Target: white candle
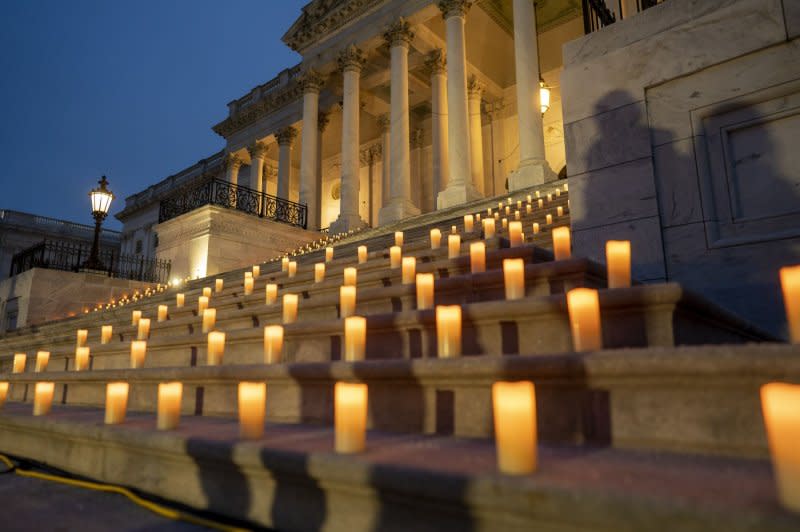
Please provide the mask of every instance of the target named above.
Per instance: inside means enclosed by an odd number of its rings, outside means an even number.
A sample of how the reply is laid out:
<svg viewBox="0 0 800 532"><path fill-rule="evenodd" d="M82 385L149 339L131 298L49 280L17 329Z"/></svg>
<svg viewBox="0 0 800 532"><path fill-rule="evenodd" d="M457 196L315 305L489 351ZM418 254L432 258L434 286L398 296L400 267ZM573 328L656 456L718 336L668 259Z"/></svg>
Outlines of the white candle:
<svg viewBox="0 0 800 532"><path fill-rule="evenodd" d="M358 316L350 316L345 318L344 358L347 361L355 361L364 360L365 356L366 328L366 318Z"/></svg>
<svg viewBox="0 0 800 532"><path fill-rule="evenodd" d="M505 214L508 215L510 214L510 207L508 206L506 206L504 210Z"/></svg>
<svg viewBox="0 0 800 532"><path fill-rule="evenodd" d="M84 329L78 329L76 333L76 347L85 346L87 341L88 335L88 330Z"/></svg>
<svg viewBox="0 0 800 532"><path fill-rule="evenodd" d="M534 222L532 225L532 228L533 234L539 234L540 230L540 226L539 223Z"/></svg>
<svg viewBox="0 0 800 532"><path fill-rule="evenodd" d="M596 289L582 288L576 288L567 292L567 302L574 349L580 352L597 350L602 349L602 337L598 293Z"/></svg>
<svg viewBox="0 0 800 532"><path fill-rule="evenodd" d="M485 272L486 268L485 253L485 246L484 242L472 242L470 245L470 261L471 273L476 273Z"/></svg>
<svg viewBox="0 0 800 532"><path fill-rule="evenodd" d="M452 225L451 228L451 234L458 234L456 225Z"/></svg>
<svg viewBox="0 0 800 532"><path fill-rule="evenodd" d="M207 298L210 298L212 293L210 287L204 287L202 290L202 295Z"/></svg>
<svg viewBox="0 0 800 532"><path fill-rule="evenodd" d="M557 209L557 216L561 217L562 215L563 217L563 208L562 206L558 206Z"/></svg>
<svg viewBox="0 0 800 532"><path fill-rule="evenodd" d="M345 318L354 314L355 315L357 291L356 286L350 285L340 286L340 318Z"/></svg>
<svg viewBox="0 0 800 532"><path fill-rule="evenodd" d="M2 408L7 398L9 386L9 384L6 380L5 382L0 382L0 408Z"/></svg>
<svg viewBox="0 0 800 532"><path fill-rule="evenodd" d="M260 276L260 265L253 265L252 268L252 275L254 278Z"/></svg>
<svg viewBox="0 0 800 532"><path fill-rule="evenodd" d="M569 228L562 226L553 229L552 236L554 255L555 260L565 260L571 258L571 241Z"/></svg>
<svg viewBox="0 0 800 532"><path fill-rule="evenodd" d="M441 231L436 228L430 230L430 235L431 249L436 249L440 248L441 244Z"/></svg>
<svg viewBox="0 0 800 532"><path fill-rule="evenodd" d="M185 294L181 293L177 293L179 294L176 294L176 307L181 308L183 308L185 303Z"/></svg>
<svg viewBox="0 0 800 532"><path fill-rule="evenodd" d="M125 422L129 388L129 384L125 382L113 382L107 384L105 411L105 424L120 424Z"/></svg>
<svg viewBox="0 0 800 532"><path fill-rule="evenodd" d="M781 268L779 273L785 309L788 325L790 341L794 344L800 344L800 265Z"/></svg>
<svg viewBox="0 0 800 532"><path fill-rule="evenodd" d="M225 333L220 331L210 331L207 336L207 365L212 366L221 365L224 357L225 339Z"/></svg>
<svg viewBox="0 0 800 532"><path fill-rule="evenodd" d="M404 236L402 231L398 231L394 233L395 241L395 246L397 246L402 247L403 245L404 240Z"/></svg>
<svg viewBox="0 0 800 532"><path fill-rule="evenodd" d="M556 197L560 197L561 195L561 191L560 189L556 189L555 191L555 195Z"/></svg>
<svg viewBox="0 0 800 532"><path fill-rule="evenodd" d="M254 278L252 277L247 277L249 278L245 278L243 283L244 289L244 295L250 295L253 293L254 287Z"/></svg>
<svg viewBox="0 0 800 532"><path fill-rule="evenodd" d="M132 310L132 326L137 326L142 316L142 311L138 310L134 310L133 312Z"/></svg>
<svg viewBox="0 0 800 532"><path fill-rule="evenodd" d="M500 217L498 212L495 212L493 216L494 219L496 220L500 220Z"/></svg>
<svg viewBox="0 0 800 532"><path fill-rule="evenodd" d="M538 191L535 191L535 194L536 198L540 198L541 196L540 191L536 190Z"/></svg>
<svg viewBox="0 0 800 532"><path fill-rule="evenodd" d="M534 472L537 466L537 436L535 390L533 382L495 382L492 387L493 412L498 469L503 473L515 475L522 475Z"/></svg>
<svg viewBox="0 0 800 532"><path fill-rule="evenodd" d="M215 293L219 293L223 291L224 284L224 280L220 278L216 278L218 279L215 279Z"/></svg>
<svg viewBox="0 0 800 532"><path fill-rule="evenodd" d="M475 222L481 223L481 213L476 213L475 216Z"/></svg>
<svg viewBox="0 0 800 532"><path fill-rule="evenodd" d="M216 308L208 308L203 311L202 320L202 332L207 333L213 329L215 325L216 319Z"/></svg>
<svg viewBox="0 0 800 532"><path fill-rule="evenodd" d="M416 257L402 257L402 284L413 284L415 280L416 266Z"/></svg>
<svg viewBox="0 0 800 532"><path fill-rule="evenodd" d="M517 247L523 245L522 236L522 226L521 222L516 221L512 221L509 225L509 241L511 247Z"/></svg>
<svg viewBox="0 0 800 532"><path fill-rule="evenodd" d="M35 366L35 372L42 372L46 371L49 362L50 356L50 352L48 351L41 350L37 352Z"/></svg>
<svg viewBox="0 0 800 532"><path fill-rule="evenodd" d="M280 363L282 358L282 353L284 333L283 327L280 325L270 325L264 327L264 360L266 364Z"/></svg>
<svg viewBox="0 0 800 532"><path fill-rule="evenodd" d="M434 305L434 275L431 273L421 273L416 275L416 297L417 309L420 310L431 309Z"/></svg>
<svg viewBox="0 0 800 532"><path fill-rule="evenodd" d="M546 225L551 225L552 223L552 216L551 214L547 214L546 217Z"/></svg>
<svg viewBox="0 0 800 532"><path fill-rule="evenodd" d="M543 208L544 202L543 204L543 199L538 199L538 201L537 203L539 208Z"/></svg>
<svg viewBox="0 0 800 532"><path fill-rule="evenodd" d="M288 269L289 262L289 258L287 257L282 257L281 261L282 271L282 272L286 272Z"/></svg>
<svg viewBox="0 0 800 532"><path fill-rule="evenodd" d="M326 247L325 254L325 260L326 262L330 262L333 260L334 256L334 248L332 247Z"/></svg>
<svg viewBox="0 0 800 532"><path fill-rule="evenodd" d="M495 237L495 220L492 218L487 218L482 221L484 234L484 239L489 239Z"/></svg>
<svg viewBox="0 0 800 532"><path fill-rule="evenodd" d="M289 278L293 278L296 276L297 270L297 262L295 261L290 261L288 265L287 272Z"/></svg>
<svg viewBox="0 0 800 532"><path fill-rule="evenodd" d="M527 204L526 207L526 214L529 215L532 213L532 208L531 204Z"/></svg>
<svg viewBox="0 0 800 532"><path fill-rule="evenodd" d="M395 245L390 248L390 268L395 269L401 267L401 261L402 255L401 248Z"/></svg>
<svg viewBox="0 0 800 532"><path fill-rule="evenodd" d="M343 284L346 286L356 286L357 282L357 271L355 267L345 267L343 273Z"/></svg>
<svg viewBox="0 0 800 532"><path fill-rule="evenodd" d="M168 306L166 305L159 305L157 308L157 320L158 322L162 322L167 321L168 315Z"/></svg>
<svg viewBox="0 0 800 532"><path fill-rule="evenodd" d="M436 306L436 320L438 355L439 358L451 358L461 356L461 307L457 305L449 306Z"/></svg>
<svg viewBox="0 0 800 532"><path fill-rule="evenodd" d="M297 320L298 306L298 294L284 294L283 299L283 323L286 324L293 323Z"/></svg>
<svg viewBox="0 0 800 532"><path fill-rule="evenodd" d="M337 382L335 386L335 452L345 454L362 452L365 447L368 398L367 384L361 384Z"/></svg>
<svg viewBox="0 0 800 532"><path fill-rule="evenodd" d="M208 308L209 300L208 296L200 296L198 299L198 315L202 315L203 311Z"/></svg>
<svg viewBox="0 0 800 532"><path fill-rule="evenodd" d="M514 216L515 220L519 221L521 219L521 215L519 210L515 210Z"/></svg>
<svg viewBox="0 0 800 532"><path fill-rule="evenodd" d="M504 231L508 229L508 219L504 217L501 221L501 226Z"/></svg>
<svg viewBox="0 0 800 532"><path fill-rule="evenodd" d="M466 215L464 215L464 231L469 233L473 232L474 228L474 216L470 214Z"/></svg>
<svg viewBox="0 0 800 532"><path fill-rule="evenodd" d="M266 383L262 382L240 382L238 386L238 408L240 431L240 437L244 439L258 439L263 435L266 410Z"/></svg>
<svg viewBox="0 0 800 532"><path fill-rule="evenodd" d="M606 253L608 284L608 288L619 288L631 286L631 254L630 241L615 241L611 240L606 242Z"/></svg>
<svg viewBox="0 0 800 532"><path fill-rule="evenodd" d="M146 355L146 350L147 342L144 340L135 340L131 342L130 363L130 367L133 369L138 369L144 367Z"/></svg>
<svg viewBox="0 0 800 532"><path fill-rule="evenodd" d="M452 259L460 256L460 249L461 239L459 235L455 234L450 234L452 235L448 235L448 258Z"/></svg>
<svg viewBox="0 0 800 532"><path fill-rule="evenodd" d="M75 371L82 371L87 370L89 366L90 349L88 346L76 347L75 358Z"/></svg>
<svg viewBox="0 0 800 532"><path fill-rule="evenodd" d="M552 201L552 195L553 194L549 193L546 195L547 201L548 203Z"/></svg>
<svg viewBox="0 0 800 532"><path fill-rule="evenodd" d="M170 382L166 383L159 383L158 390L157 419L157 430L168 430L175 429L178 425L180 420L182 396L183 386L181 382Z"/></svg>
<svg viewBox="0 0 800 532"><path fill-rule="evenodd" d="M314 282L319 283L323 282L325 278L326 267L324 261L319 263L315 263L314 268Z"/></svg>
<svg viewBox="0 0 800 532"><path fill-rule="evenodd" d="M367 247L363 245L357 248L358 263L361 264L365 263L367 260Z"/></svg>
<svg viewBox="0 0 800 532"><path fill-rule="evenodd" d="M24 373L26 368L27 355L22 353L15 353L13 361L13 373Z"/></svg>
<svg viewBox="0 0 800 532"><path fill-rule="evenodd" d="M146 340L149 338L150 330L150 318L141 318L139 321L137 331L137 340Z"/></svg>
<svg viewBox="0 0 800 532"><path fill-rule="evenodd" d="M54 391L54 382L36 382L34 389L34 395L33 416L43 416L48 414L51 409Z"/></svg>
<svg viewBox="0 0 800 532"><path fill-rule="evenodd" d="M277 284L270 283L265 286L265 304L270 305L275 303L277 299Z"/></svg>
<svg viewBox="0 0 800 532"><path fill-rule="evenodd" d="M800 385L774 382L761 386L761 397L762 409L777 488L779 500L785 508L800 513L800 448L798 444L800 440Z"/></svg>
<svg viewBox="0 0 800 532"><path fill-rule="evenodd" d="M505 292L505 296L507 300L515 300L525 298L525 266L523 258L517 258L513 259L503 259L503 269Z"/></svg>

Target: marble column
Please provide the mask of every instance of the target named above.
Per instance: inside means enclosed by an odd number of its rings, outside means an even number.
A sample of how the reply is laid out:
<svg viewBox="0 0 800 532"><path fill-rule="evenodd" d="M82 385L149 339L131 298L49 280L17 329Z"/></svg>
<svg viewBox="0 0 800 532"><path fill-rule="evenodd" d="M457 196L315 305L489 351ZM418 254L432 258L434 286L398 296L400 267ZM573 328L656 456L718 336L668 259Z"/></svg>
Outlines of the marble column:
<svg viewBox="0 0 800 532"><path fill-rule="evenodd" d="M401 18L385 32L384 37L390 48L391 66L390 159L390 195L388 203L379 212L379 226L419 214L419 209L411 202L409 96L408 73L408 47L414 35L408 22Z"/></svg>
<svg viewBox="0 0 800 532"><path fill-rule="evenodd" d="M322 168L323 152L323 134L330 120L330 112L318 112L317 127L318 132L317 139L316 176L316 207L317 219L321 227L322 220L323 194L322 188L323 176ZM313 229L310 225L308 229Z"/></svg>
<svg viewBox="0 0 800 532"><path fill-rule="evenodd" d="M484 194L484 171L483 142L481 112L482 99L485 88L483 84L474 76L470 76L468 80L468 103L469 107L471 168L472 172L472 181L477 191L482 195Z"/></svg>
<svg viewBox="0 0 800 532"><path fill-rule="evenodd" d="M251 188L259 192L264 192L262 186L263 168L267 150L267 146L262 143L255 143L247 148L251 158L250 173L250 188Z"/></svg>
<svg viewBox="0 0 800 532"><path fill-rule="evenodd" d="M234 185L238 185L238 177L240 168L242 164L242 161L239 157L232 153L228 153L226 157L226 180L230 183Z"/></svg>
<svg viewBox="0 0 800 532"><path fill-rule="evenodd" d="M448 153L449 175L447 187L437 196L437 207L440 209L469 202L480 197L472 182L468 112L465 37L464 29L466 13L472 3L467 0L440 0L438 5L444 16L446 29L447 57L448 140Z"/></svg>
<svg viewBox="0 0 800 532"><path fill-rule="evenodd" d="M424 131L420 128L412 130L410 138L410 144L411 150L410 154L411 180L411 201L418 207L421 212L429 212L431 209L427 207L424 200L426 196L424 194L426 185L424 181L423 172L423 155Z"/></svg>
<svg viewBox="0 0 800 532"><path fill-rule="evenodd" d="M378 124L381 132L382 146L382 151L381 206L384 207L388 204L390 195L390 156L391 152L390 139L390 119L388 115L383 115L378 118Z"/></svg>
<svg viewBox="0 0 800 532"><path fill-rule="evenodd" d="M299 194L299 203L307 205L307 229L316 230L320 229L319 206L318 200L319 194L318 155L320 134L318 128L319 102L319 95L323 82L322 77L312 69L308 69L300 80L303 90L303 130L301 146L301 156Z"/></svg>
<svg viewBox="0 0 800 532"><path fill-rule="evenodd" d="M359 193L360 189L359 174L360 167L359 150L359 122L360 106L359 91L361 71L365 60L362 51L354 45L350 45L339 54L338 63L343 76L342 142L341 159L341 181L340 212L336 221L331 224L331 233L336 234L362 227L366 224L359 214Z"/></svg>
<svg viewBox="0 0 800 532"><path fill-rule="evenodd" d="M295 128L289 126L277 132L276 137L279 148L277 195L280 198L290 200L291 164L291 155L293 143L297 136L298 132Z"/></svg>
<svg viewBox="0 0 800 532"><path fill-rule="evenodd" d="M509 191L517 190L557 179L556 175L550 168L546 160L542 119L539 95L539 71L535 8L532 0L513 0L515 61L518 119L519 125L519 143L520 161L518 169L509 176Z"/></svg>
<svg viewBox="0 0 800 532"><path fill-rule="evenodd" d="M446 61L444 52L440 49L436 49L429 54L425 63L430 73L431 78L432 96L431 104L432 112L432 193L431 199L433 203L432 209L435 208L435 199L439 193L446 188L448 179L448 134L446 78Z"/></svg>

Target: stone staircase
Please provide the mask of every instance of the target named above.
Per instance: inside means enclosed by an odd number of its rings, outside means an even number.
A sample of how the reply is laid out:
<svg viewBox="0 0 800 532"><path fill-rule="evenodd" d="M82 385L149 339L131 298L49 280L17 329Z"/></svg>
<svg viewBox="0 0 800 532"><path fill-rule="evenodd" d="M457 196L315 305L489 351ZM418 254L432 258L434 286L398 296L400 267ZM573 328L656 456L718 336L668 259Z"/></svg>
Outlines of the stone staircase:
<svg viewBox="0 0 800 532"><path fill-rule="evenodd" d="M759 404L758 387L773 380L800 381L800 348L777 343L746 323L671 283L607 290L604 267L582 258L555 261L550 250L553 227L569 224L567 191L537 207L535 193L554 193L552 184L512 197L521 200L525 245L511 248L498 222L498 236L485 240L487 272L470 274L469 243L482 239L479 231L463 232L463 214L496 209L498 198L348 235L338 241L323 283L314 283L313 263L324 261L324 248L294 254L299 273L290 279L277 261L263 264L252 295L243 294L243 269L223 274L224 290L211 296L210 307L217 309L216 329L227 332L223 366L206 366L207 343L197 313L197 297L214 279L198 280L184 287L186 307L176 309L174 289L132 303L0 337L0 381L10 382L9 398L0 412L0 452L34 459L76 474L124 485L217 514L283 530L443 530L631 530L652 529L798 530L800 518L779 508ZM532 476L509 476L497 472L492 432L491 385L498 380L530 380L536 384L539 468ZM435 304L459 304L462 309L463 357L437 359L435 310L417 310L414 284L402 285L400 270L388 267L395 230L404 230L403 255L417 257L417 272L435 274ZM344 456L333 452L333 386L338 381L365 382L369 388L369 429L365 453ZM573 353L564 293L577 286L599 288L604 350ZM338 293L345 267L358 269L357 312L367 319L366 361L343 362L343 330ZM267 425L263 439L243 441L238 436L236 393L239 381L267 382ZM298 322L286 325L282 364L264 364L263 326L281 322L281 303L264 304L267 283L299 296ZM156 431L154 417L159 382L183 382L182 420L178 430ZM145 368L129 370L132 310L152 319ZM103 425L106 383L129 382L128 418L123 425ZM526 298L505 302L502 259L524 259ZM41 380L56 383L55 406L48 416L31 416L33 385ZM73 372L77 328L88 329L92 371ZM446 235L454 224L462 237L461 257L448 260ZM39 348L52 352L46 372L33 372L33 360ZM28 353L27 372L11 374L13 353ZM443 230L442 249L431 250L428 233L433 226ZM114 325L113 342L100 345L100 325ZM156 323L156 307L169 305L169 321ZM369 260L357 266L357 246L368 246ZM527 193L534 196L531 215L524 213ZM534 221L542 226L540 234L530 234Z"/></svg>

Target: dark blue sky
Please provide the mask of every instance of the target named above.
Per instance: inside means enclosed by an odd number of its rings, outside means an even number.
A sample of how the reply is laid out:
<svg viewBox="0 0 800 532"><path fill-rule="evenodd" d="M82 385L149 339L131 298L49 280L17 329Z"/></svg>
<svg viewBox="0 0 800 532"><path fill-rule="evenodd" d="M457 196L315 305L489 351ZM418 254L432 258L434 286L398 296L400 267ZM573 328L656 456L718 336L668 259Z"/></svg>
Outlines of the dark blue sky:
<svg viewBox="0 0 800 532"><path fill-rule="evenodd" d="M299 57L279 41L307 0L2 0L0 10L0 207L91 224L87 191L106 173L116 196L111 212L121 210L125 198L221 149L225 143L209 128L227 116L226 103L299 61ZM119 229L120 224L109 216L109 226Z"/></svg>

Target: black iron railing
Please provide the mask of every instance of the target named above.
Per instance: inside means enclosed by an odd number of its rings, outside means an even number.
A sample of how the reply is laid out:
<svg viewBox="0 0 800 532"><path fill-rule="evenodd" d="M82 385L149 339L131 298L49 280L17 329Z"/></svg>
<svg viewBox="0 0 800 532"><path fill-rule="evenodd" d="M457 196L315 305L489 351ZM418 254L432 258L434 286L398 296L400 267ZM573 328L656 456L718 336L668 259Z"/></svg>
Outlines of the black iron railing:
<svg viewBox="0 0 800 532"><path fill-rule="evenodd" d="M206 205L216 205L240 211L249 214L304 228L307 226L307 206L260 192L245 186L238 185L219 179L212 179L203 183L186 188L161 201L159 212L159 223L166 221Z"/></svg>
<svg viewBox="0 0 800 532"><path fill-rule="evenodd" d="M626 19L632 14L641 12L667 0L636 0L633 2L630 0L582 0L584 23L584 29L586 34L593 32L611 24L622 18L624 11ZM618 18L614 13L620 14ZM610 10L609 6L615 8Z"/></svg>
<svg viewBox="0 0 800 532"><path fill-rule="evenodd" d="M84 265L89 257L91 251L89 246L75 242L46 240L16 254L12 259L10 277L34 268L42 268L76 272L84 270ZM123 255L108 249L100 249L99 254L99 263L103 266L101 271L112 277L134 280L151 283L168 283L171 266L169 261L154 259L149 259L139 256Z"/></svg>

